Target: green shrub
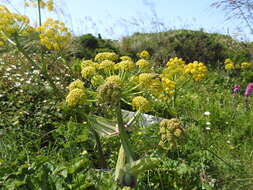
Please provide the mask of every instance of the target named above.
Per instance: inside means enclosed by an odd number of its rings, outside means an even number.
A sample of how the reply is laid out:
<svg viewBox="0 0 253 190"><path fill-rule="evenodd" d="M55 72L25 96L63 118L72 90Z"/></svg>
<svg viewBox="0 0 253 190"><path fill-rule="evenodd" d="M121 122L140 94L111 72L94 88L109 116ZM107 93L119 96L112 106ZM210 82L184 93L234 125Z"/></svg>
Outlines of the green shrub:
<svg viewBox="0 0 253 190"><path fill-rule="evenodd" d="M158 33L142 34L137 33L129 37L124 37L119 43L119 47L120 51L124 54L128 54L134 57L138 51L139 52L145 49L149 51L153 57L153 60L157 66L162 64L163 66L167 62L169 58L174 57L180 57L189 62L197 60L205 63L213 67L217 67L219 62L223 62L226 58L230 57L237 61L245 61L251 58L250 52L250 48L249 44L237 41L228 36L219 34L212 34L206 33L202 31L180 30L174 30L170 31Z"/></svg>

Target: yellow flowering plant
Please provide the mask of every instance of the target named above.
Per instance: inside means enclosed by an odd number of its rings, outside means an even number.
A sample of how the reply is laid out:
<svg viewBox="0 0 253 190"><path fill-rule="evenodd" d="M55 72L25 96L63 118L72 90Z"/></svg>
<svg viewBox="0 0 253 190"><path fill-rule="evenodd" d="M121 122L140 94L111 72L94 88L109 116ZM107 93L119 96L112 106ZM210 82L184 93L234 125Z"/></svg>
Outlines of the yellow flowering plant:
<svg viewBox="0 0 253 190"><path fill-rule="evenodd" d="M42 9L46 8L49 11L53 11L54 9L54 4L53 0L46 0L48 1L43 0L37 1L39 0L25 0L24 3L24 4L26 7L30 7L37 8L38 6Z"/></svg>
<svg viewBox="0 0 253 190"><path fill-rule="evenodd" d="M41 56L41 62L42 63L38 64L36 59L32 58L33 55L30 55L24 47L25 46L24 39L27 39L27 41L30 41L30 37L37 32L36 31L30 24L28 17L19 14L13 13L6 7L2 5L0 5L0 18L1 16L0 23L0 45L4 45L7 43L17 49L29 62L36 70L40 70L42 72L40 72L49 83L51 87L55 90L54 91L59 97L63 97L62 93L56 85L51 76L48 74L47 67L46 63L44 62L43 53ZM21 41L22 38L22 43Z"/></svg>
<svg viewBox="0 0 253 190"><path fill-rule="evenodd" d="M144 88L159 89L160 85L160 81L155 78L160 76L155 73L140 73L141 68L128 57L120 57L116 54L111 52L98 53L93 60L85 60L80 63L82 80L79 79L73 82L69 86L69 92L66 98L67 105L73 109L78 109L88 107L91 109L86 109L86 111L82 111L83 118L93 131L92 132L100 135L101 136L111 136L114 134L118 134L121 140L122 145L118 160L125 159L124 163L120 166L117 164L115 179L123 185L129 185L136 180L136 171L138 174L142 167L137 170L132 168L134 164L139 165L140 161L136 160L133 148L129 141L126 131L134 122L139 114L151 111L152 109L152 100ZM135 115L127 124L123 118L121 104L125 104L132 106L132 110L136 111ZM113 116L111 117L117 120L110 120L96 116L96 111L93 110L106 108L107 107L113 111ZM157 163L157 159L148 159L148 162L153 163ZM136 81L128 80L132 77L138 77ZM103 114L108 116L107 108ZM80 97L85 100L80 101ZM150 86L147 85L149 81Z"/></svg>
<svg viewBox="0 0 253 190"><path fill-rule="evenodd" d="M189 63L189 64L185 66L185 73L188 74L193 78L195 82L198 82L205 77L207 72L207 67L201 62L195 61L191 63Z"/></svg>
<svg viewBox="0 0 253 190"><path fill-rule="evenodd" d="M63 49L69 44L71 40L71 36L64 24L65 23L49 18L44 22L44 24L38 27L37 26L37 30L40 34L40 44L51 50L59 51Z"/></svg>

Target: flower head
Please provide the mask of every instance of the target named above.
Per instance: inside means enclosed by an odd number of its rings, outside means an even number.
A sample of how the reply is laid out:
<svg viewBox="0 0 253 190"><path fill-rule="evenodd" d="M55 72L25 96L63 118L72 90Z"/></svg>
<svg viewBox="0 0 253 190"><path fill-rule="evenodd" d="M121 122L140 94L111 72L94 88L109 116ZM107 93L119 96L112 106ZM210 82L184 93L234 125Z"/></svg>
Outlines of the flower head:
<svg viewBox="0 0 253 190"><path fill-rule="evenodd" d="M204 113L205 116L209 116L210 114L211 113L207 111L205 112Z"/></svg>
<svg viewBox="0 0 253 190"><path fill-rule="evenodd" d="M246 89L244 94L246 97L250 96L250 95L253 90L253 83L249 83Z"/></svg>
<svg viewBox="0 0 253 190"><path fill-rule="evenodd" d="M141 59L137 61L136 64L142 71L147 72L149 71L151 67L151 63L147 60L143 59Z"/></svg>
<svg viewBox="0 0 253 190"><path fill-rule="evenodd" d="M104 52L102 53L98 53L95 57L95 61L101 62L105 60L116 61L118 59L118 55L116 53L112 52Z"/></svg>
<svg viewBox="0 0 253 190"><path fill-rule="evenodd" d="M83 89L80 89L76 88L72 90L71 90L67 96L66 99L67 104L72 107L79 105L84 103L85 98L85 94Z"/></svg>
<svg viewBox="0 0 253 190"><path fill-rule="evenodd" d="M146 50L141 51L143 52L137 53L137 57L138 56L141 58L145 59L149 59L150 57L150 55L148 51Z"/></svg>
<svg viewBox="0 0 253 190"><path fill-rule="evenodd" d="M82 77L84 78L92 76L96 73L96 68L92 66L86 66L88 67L83 68L81 72Z"/></svg>
<svg viewBox="0 0 253 190"><path fill-rule="evenodd" d="M53 50L59 51L66 47L70 42L71 38L70 32L68 32L68 30L63 22L62 22L48 18L43 25L37 28L37 31L40 32L40 43L47 48Z"/></svg>
<svg viewBox="0 0 253 190"><path fill-rule="evenodd" d="M149 111L150 107L150 105L149 101L145 98L141 96L136 96L138 97L134 97L132 101L132 105L133 109L138 110L142 111L140 112L145 112Z"/></svg>
<svg viewBox="0 0 253 190"><path fill-rule="evenodd" d="M106 81L105 83L100 86L99 87L97 90L98 93L98 97L101 102L104 103L112 105L116 105L120 100L121 94L121 88L116 82L112 81Z"/></svg>
<svg viewBox="0 0 253 190"><path fill-rule="evenodd" d="M239 92L241 88L241 86L239 85L235 85L233 88L233 92L234 94L239 93Z"/></svg>
<svg viewBox="0 0 253 190"><path fill-rule="evenodd" d="M242 62L241 65L241 69L246 69L250 67L251 65L251 63L249 62Z"/></svg>
<svg viewBox="0 0 253 190"><path fill-rule="evenodd" d="M114 70L115 62L114 62L110 60L106 60L102 61L99 65L99 69L107 71L111 71Z"/></svg>
<svg viewBox="0 0 253 190"><path fill-rule="evenodd" d="M111 76L106 78L106 81L109 81L114 82L118 84L120 87L122 85L122 81L120 77L118 76L120 75L113 75Z"/></svg>
<svg viewBox="0 0 253 190"><path fill-rule="evenodd" d="M159 145L166 149L171 149L176 146L178 145L177 140L179 140L179 137L182 136L183 132L184 132L182 126L181 128L181 123L178 119L174 118L169 120L167 119L165 119L160 122L159 134L161 135L161 139L159 143Z"/></svg>
<svg viewBox="0 0 253 190"><path fill-rule="evenodd" d="M68 87L69 91L73 91L72 90L77 88L80 89L84 89L84 83L80 80L78 80L80 79L76 80L71 83L70 84Z"/></svg>

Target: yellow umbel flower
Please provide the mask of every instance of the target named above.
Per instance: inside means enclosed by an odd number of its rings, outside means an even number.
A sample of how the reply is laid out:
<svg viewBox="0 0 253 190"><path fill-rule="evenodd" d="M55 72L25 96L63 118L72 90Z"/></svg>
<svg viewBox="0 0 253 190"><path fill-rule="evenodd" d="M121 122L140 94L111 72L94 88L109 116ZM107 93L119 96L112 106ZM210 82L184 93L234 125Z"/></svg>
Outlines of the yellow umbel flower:
<svg viewBox="0 0 253 190"><path fill-rule="evenodd" d="M84 78L92 76L96 73L96 68L92 66L88 66L88 67L83 68L81 72L82 77Z"/></svg>
<svg viewBox="0 0 253 190"><path fill-rule="evenodd" d="M140 69L145 72L148 72L151 68L151 64L148 60L142 59L141 59L137 61L136 64L139 68Z"/></svg>
<svg viewBox="0 0 253 190"><path fill-rule="evenodd" d="M91 60L86 60L82 61L80 65L82 70L83 69L86 67L92 66L93 67L98 68L98 64L94 62Z"/></svg>
<svg viewBox="0 0 253 190"><path fill-rule="evenodd" d="M132 58L128 56L122 56L119 58L123 61L132 61Z"/></svg>
<svg viewBox="0 0 253 190"><path fill-rule="evenodd" d="M113 75L111 76L106 78L106 81L109 81L114 82L118 84L120 87L122 85L122 81L120 77L117 75Z"/></svg>
<svg viewBox="0 0 253 190"><path fill-rule="evenodd" d="M145 88L149 88L155 78L159 76L158 75L154 73L143 73L139 75L139 83L141 86L141 87Z"/></svg>
<svg viewBox="0 0 253 190"><path fill-rule="evenodd" d="M47 8L49 12L50 11L53 11L54 9L54 5L53 0L44 1L46 0L40 0L40 8L45 9L43 8ZM38 6L38 1L36 0L25 0L25 6L28 7L32 7L37 8Z"/></svg>
<svg viewBox="0 0 253 190"><path fill-rule="evenodd" d="M162 72L162 76L168 78L172 80L181 79L183 74L184 74L185 61L181 58L175 57L176 58L172 58L167 62L167 66Z"/></svg>
<svg viewBox="0 0 253 190"><path fill-rule="evenodd" d="M225 66L227 64L234 64L234 63L230 58L227 58L227 60L226 58L224 62Z"/></svg>
<svg viewBox="0 0 253 190"><path fill-rule="evenodd" d="M176 87L176 82L173 81L167 78L163 77L161 78L162 82L162 93L158 96L161 98L166 100L170 98L174 95Z"/></svg>
<svg viewBox="0 0 253 190"><path fill-rule="evenodd" d="M241 65L241 69L246 69L250 67L251 65L251 63L249 62L242 62Z"/></svg>
<svg viewBox="0 0 253 190"><path fill-rule="evenodd" d="M72 90L71 90L67 96L66 99L67 105L71 106L72 107L83 104L85 100L85 94L83 89L76 88Z"/></svg>
<svg viewBox="0 0 253 190"><path fill-rule="evenodd" d="M189 63L186 67L185 65L185 73L190 74L195 81L197 82L201 80L201 79L205 77L207 71L207 67L201 62L195 61L193 63Z"/></svg>
<svg viewBox="0 0 253 190"><path fill-rule="evenodd" d="M105 60L101 62L98 67L99 67L100 70L109 71L110 71L114 70L115 62L109 60Z"/></svg>
<svg viewBox="0 0 253 190"><path fill-rule="evenodd" d="M77 79L79 80L76 80L71 83L70 84L68 87L69 91L73 91L72 90L77 88L80 89L84 90L85 89L84 84L81 80Z"/></svg>
<svg viewBox="0 0 253 190"><path fill-rule="evenodd" d="M148 112L150 108L150 104L148 100L145 98L141 96L136 96L138 97L134 97L132 101L132 106L134 110L140 110L142 112Z"/></svg>
<svg viewBox="0 0 253 190"><path fill-rule="evenodd" d="M114 68L116 70L133 71L134 71L135 67L135 66L134 62L129 60L124 60L126 61L122 61L116 64Z"/></svg>
<svg viewBox="0 0 253 190"><path fill-rule="evenodd" d="M232 63L228 63L230 64L226 64L225 67L226 70L231 70L235 69L235 65Z"/></svg>
<svg viewBox="0 0 253 190"><path fill-rule="evenodd" d="M139 57L145 59L149 59L150 57L150 55L148 51L146 50L141 51L143 52L137 53L138 58Z"/></svg>
<svg viewBox="0 0 253 190"><path fill-rule="evenodd" d="M14 13L11 13L8 9L8 8L2 5L0 5L0 30L2 34L1 34L0 38L1 41L5 41L7 36L7 38L9 38L13 37L15 35L20 35L24 36L29 34L32 30L32 28L33 27L29 26L29 21L28 17Z"/></svg>
<svg viewBox="0 0 253 190"><path fill-rule="evenodd" d="M160 124L159 134L161 137L159 144L162 148L169 150L178 146L180 144L178 143L180 139L179 137L181 137L183 133L184 132L180 122L178 119L174 118L169 120L167 119L161 121Z"/></svg>
<svg viewBox="0 0 253 190"><path fill-rule="evenodd" d="M118 59L118 55L116 53L112 52L105 52L103 53L98 53L95 57L95 61L101 62L105 60L116 61Z"/></svg>
<svg viewBox="0 0 253 190"><path fill-rule="evenodd" d="M63 49L69 44L71 40L71 36L64 24L63 22L52 20L54 19L48 18L43 25L37 28L37 31L40 32L40 43L47 48L53 50L59 51Z"/></svg>

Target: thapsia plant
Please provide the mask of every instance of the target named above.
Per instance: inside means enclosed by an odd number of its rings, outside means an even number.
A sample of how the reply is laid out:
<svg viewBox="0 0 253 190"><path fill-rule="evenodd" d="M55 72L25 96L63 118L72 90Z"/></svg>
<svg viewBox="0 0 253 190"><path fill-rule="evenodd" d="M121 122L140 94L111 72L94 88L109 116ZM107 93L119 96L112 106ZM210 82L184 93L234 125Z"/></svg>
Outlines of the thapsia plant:
<svg viewBox="0 0 253 190"><path fill-rule="evenodd" d="M129 141L129 131L140 113L149 112L152 108L152 102L158 100L168 102L173 98L175 104L176 96L177 86L185 83L193 78L197 84L205 75L207 69L204 64L196 61L187 65L181 58L174 58L169 61L166 68L160 74L153 71L151 62L148 60L150 56L146 50L138 54L141 59L135 62L128 56L117 57L119 56L112 52L106 52L97 54L93 60L86 60L81 63L81 73L82 79L77 79L69 85L69 92L65 99L67 104L72 110L79 109L80 122L86 122L89 128L95 136L101 160L101 167L105 167L104 159L99 136L111 136L118 135L121 141L121 147L119 151L115 174L115 180L122 186L134 187L137 182L137 175L143 171L151 168L155 166L159 163L159 159L150 157L145 157L138 160L135 155L134 148ZM160 130L162 137L161 146L171 149L176 143L184 131L177 120L174 128L174 119L169 126L167 131L166 125L161 125L166 128ZM126 122L122 115L122 106L132 106L132 109L137 111L133 118ZM110 115L107 110L113 110ZM170 134L174 135L172 143L172 137ZM112 120L107 119L109 116Z"/></svg>

